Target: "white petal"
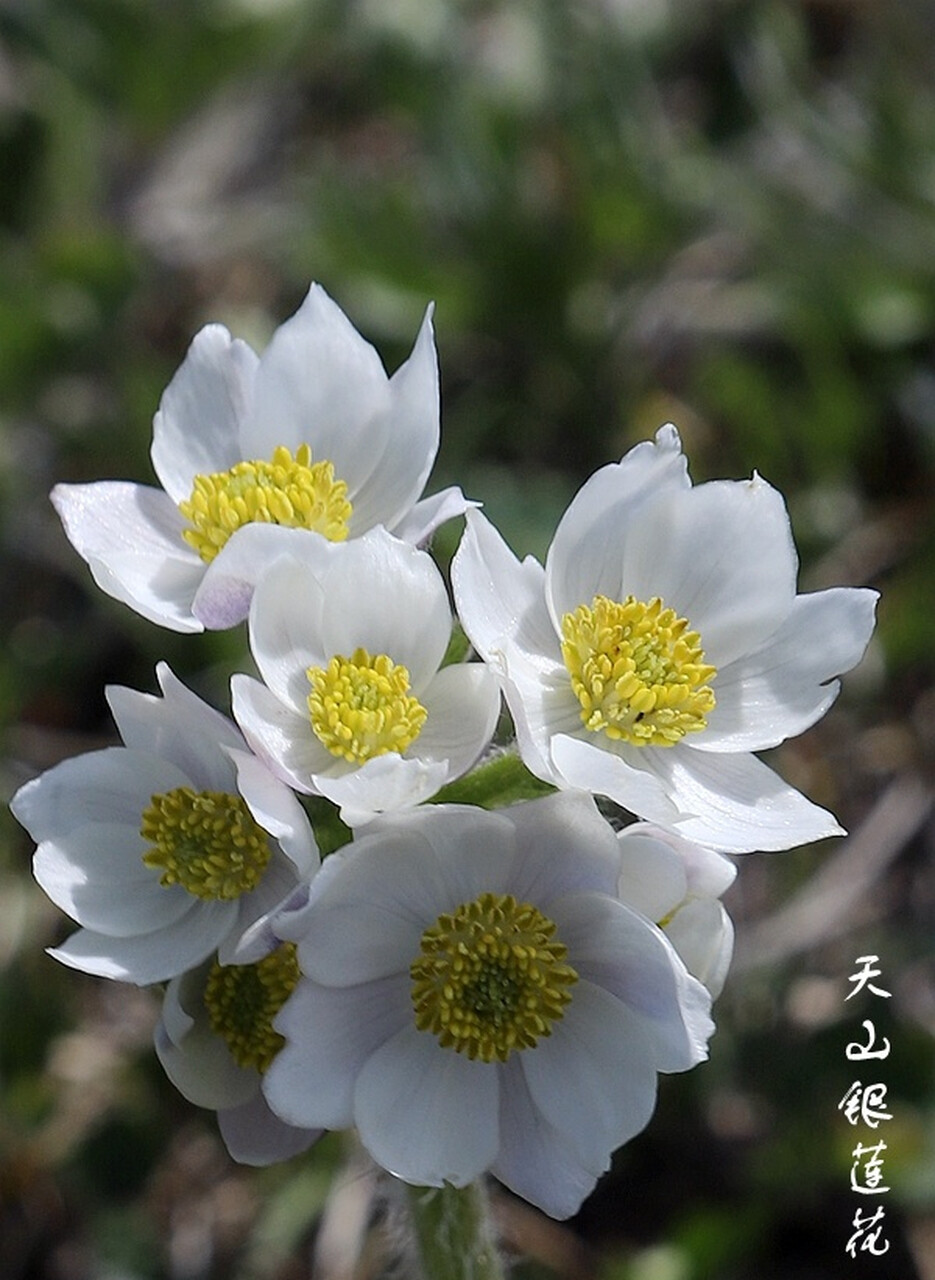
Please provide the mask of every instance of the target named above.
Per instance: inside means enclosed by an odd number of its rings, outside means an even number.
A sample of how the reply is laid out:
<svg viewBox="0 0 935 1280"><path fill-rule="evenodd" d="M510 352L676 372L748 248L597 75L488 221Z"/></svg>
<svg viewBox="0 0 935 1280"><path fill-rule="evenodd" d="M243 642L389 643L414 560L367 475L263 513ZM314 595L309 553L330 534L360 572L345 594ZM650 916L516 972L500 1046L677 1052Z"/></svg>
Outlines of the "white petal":
<svg viewBox="0 0 935 1280"><path fill-rule="evenodd" d="M358 827L371 821L376 815L412 808L433 796L445 783L449 775L446 763L405 757L391 751L366 762L357 768L337 775L333 773L317 773L313 779L317 791L339 806L341 819L349 826Z"/></svg>
<svg viewBox="0 0 935 1280"><path fill-rule="evenodd" d="M572 692L566 669L555 667L552 672L543 674L537 671L514 650L508 649L501 655L499 666L504 695L513 720L519 752L526 766L538 777L558 787L573 785L564 775L553 753L553 744L566 735L577 736L581 731L580 705ZM596 792L596 786L580 787Z"/></svg>
<svg viewBox="0 0 935 1280"><path fill-rule="evenodd" d="M716 898L724 893L736 879L738 865L726 855L683 838L673 831L647 823L634 823L620 834L621 846L625 846L630 839L649 839L666 845L677 855L685 874L687 895L694 897Z"/></svg>
<svg viewBox="0 0 935 1280"><path fill-rule="evenodd" d="M332 461L337 479L347 482L352 496L370 473L373 452L383 452L389 423L379 416L390 401L389 383L379 357L320 286L313 284L297 313L278 328L260 360L255 380L253 403L241 436L243 457L270 457L274 448L283 444L294 452L301 443L310 444L314 461ZM380 435L372 426L379 422Z"/></svg>
<svg viewBox="0 0 935 1280"><path fill-rule="evenodd" d="M496 1065L469 1060L466 1056L440 1046L434 1036L408 1025L373 1053L357 1076L354 1098L354 1114L361 1141L378 1164L403 1180L419 1186L465 1185L489 1168L498 1153L498 1078Z"/></svg>
<svg viewBox="0 0 935 1280"><path fill-rule="evenodd" d="M838 588L796 597L788 617L760 648L720 670L714 686L717 703L695 745L700 750L732 752L767 749L805 730L823 715L838 694L840 684L833 678L852 669L862 657L873 628L877 592L862 589Z"/></svg>
<svg viewBox="0 0 935 1280"><path fill-rule="evenodd" d="M54 903L81 925L112 937L128 937L162 928L180 919L192 908L194 900L182 887L160 885L158 871L145 866L142 859L148 847L137 829L124 825L97 823L84 826L56 840L43 842L37 849L33 864L36 880Z"/></svg>
<svg viewBox="0 0 935 1280"><path fill-rule="evenodd" d="M595 984L616 997L639 1019L640 1035L651 1053L655 1069L669 1071L686 1070L706 1056L706 1044L714 1029L709 1017L710 998L700 985L690 978L670 942L658 928L626 906L603 895L577 894L556 903L551 913L558 927L557 934L568 948L568 959L587 983ZM577 986L571 991L574 1003Z"/></svg>
<svg viewBox="0 0 935 1280"><path fill-rule="evenodd" d="M519 750L525 764L536 776L558 785L562 784L549 754L549 741L553 734L573 731L580 723L580 708L571 689L568 675L561 658L560 645L544 603L544 569L530 556L520 564L493 526L478 512L468 512L466 530L452 564L452 581L459 617L474 646L500 679L514 722Z"/></svg>
<svg viewBox="0 0 935 1280"><path fill-rule="evenodd" d="M517 850L510 871L510 891L518 900L532 902L546 911L555 897L580 891L615 892L618 857L616 839L610 826L599 813L590 795L580 792L560 792L551 796L511 806L501 812L514 824Z"/></svg>
<svg viewBox="0 0 935 1280"><path fill-rule="evenodd" d="M378 528L339 548L322 579L326 605L322 619L322 642L328 657L339 654L349 657L358 646L367 649L371 655L384 654L408 668L413 692L417 695L440 666L450 638L451 614L443 579L430 556Z"/></svg>
<svg viewBox="0 0 935 1280"><path fill-rule="evenodd" d="M684 492L669 490L647 503L629 531L622 548L622 584L617 600L631 594L644 602L658 595L699 633L707 661L719 669L763 643L784 621L793 605L797 564L788 517L781 494L755 475L751 481L715 481Z"/></svg>
<svg viewBox="0 0 935 1280"><path fill-rule="evenodd" d="M465 498L459 486L451 486L416 503L404 517L390 528L393 535L416 546L425 546L438 528L449 520L462 515L469 509L480 505L474 501Z"/></svg>
<svg viewBox="0 0 935 1280"><path fill-rule="evenodd" d="M288 934L289 926L302 917L302 911L307 906L310 884L308 880L295 881L290 865L281 854L276 854L256 891L247 897L252 901L247 905L268 904L259 914L254 911L251 923L246 923L242 913L231 935L221 945L218 954L221 964L246 964L253 963L267 956L283 941L294 940Z"/></svg>
<svg viewBox="0 0 935 1280"><path fill-rule="evenodd" d="M669 844L641 830L636 831L631 827L619 832L620 868L617 895L623 903L655 922L662 920L685 899L688 889L687 875L681 859Z"/></svg>
<svg viewBox="0 0 935 1280"><path fill-rule="evenodd" d="M683 815L674 825L679 835L723 852L778 851L844 833L831 814L811 803L753 755L704 753L677 746L668 751L644 748L648 768L652 769L670 791Z"/></svg>
<svg viewBox="0 0 935 1280"><path fill-rule="evenodd" d="M198 986L208 967L203 966L198 970L193 970L172 980L166 988L159 1025L166 1039L176 1046L180 1045L195 1025L195 1017L187 1011L182 1002L182 994L184 989L188 1003L188 991Z"/></svg>
<svg viewBox="0 0 935 1280"><path fill-rule="evenodd" d="M281 702L307 719L307 699L310 689L307 671L310 666L326 666L333 652L326 652L322 635L323 610L327 601L321 579L325 558L331 554L317 541L310 550L313 554L307 562L285 557L273 564L258 585L251 604L249 628L251 650L263 680Z"/></svg>
<svg viewBox="0 0 935 1280"><path fill-rule="evenodd" d="M288 1123L302 1127L345 1128L353 1123L353 1093L356 1076L370 1055L412 1017L408 975L351 987L329 988L302 979L276 1018L275 1026L287 1040L263 1078L263 1091L274 1112Z"/></svg>
<svg viewBox="0 0 935 1280"><path fill-rule="evenodd" d="M531 666L544 673L551 673L561 661L560 645L545 606L544 592L545 578L543 567L530 556L520 563L494 527L480 512L467 512L465 532L452 563L451 576L458 614L473 645L488 663L503 652L521 654Z"/></svg>
<svg viewBox="0 0 935 1280"><path fill-rule="evenodd" d="M92 974L128 982L143 986L170 979L199 964L215 951L231 926L237 908L230 902L199 902L196 907L178 922L155 932L128 938L112 938L87 930L78 930L58 948L49 949L49 954L70 967Z"/></svg>
<svg viewBox="0 0 935 1280"><path fill-rule="evenodd" d="M83 485L57 485L50 496L71 543L88 564L95 582L105 593L126 604L152 622L180 632L200 632L204 627L191 614L191 604L204 572L204 563L182 540L183 519L169 497L161 491L128 482L104 481Z"/></svg>
<svg viewBox="0 0 935 1280"><path fill-rule="evenodd" d="M591 476L572 501L559 523L548 555L546 571L548 605L556 631L560 631L562 616L600 593L619 600L623 547L632 527L640 520L644 504L663 491L689 491L687 465L676 429L669 424L658 431L654 442L644 441L630 450L618 464L607 465Z"/></svg>
<svg viewBox="0 0 935 1280"><path fill-rule="evenodd" d="M305 915L306 935L299 945L302 970L318 981L337 986L356 983L391 973L406 973L418 952L422 932L444 914L485 892L509 892L516 829L507 812L491 813L468 806L436 805L375 821L366 834L328 858L313 883L312 902Z"/></svg>
<svg viewBox="0 0 935 1280"><path fill-rule="evenodd" d="M217 1116L220 1133L231 1157L240 1163L256 1167L264 1167L290 1158L305 1151L321 1137L322 1129L303 1129L289 1126L272 1113L262 1094L258 1091L252 1099L235 1108L219 1110Z"/></svg>
<svg viewBox="0 0 935 1280"><path fill-rule="evenodd" d="M212 1109L235 1106L255 1096L259 1090L259 1075L254 1069L247 1070L237 1065L223 1039L212 1031L204 1004L204 985L208 970L201 968L172 980L166 993L163 1014L153 1036L156 1053L168 1077L183 1096L195 1105ZM180 1022L178 1010L188 1010L189 1025L183 1037L175 1038L172 1028Z"/></svg>
<svg viewBox="0 0 935 1280"><path fill-rule="evenodd" d="M232 339L224 325L212 324L204 327L193 339L184 360L164 392L153 425L152 463L161 483L175 504L190 498L195 475L222 472L243 459L238 439L250 395L258 357L246 343Z"/></svg>
<svg viewBox="0 0 935 1280"><path fill-rule="evenodd" d="M692 899L676 912L665 931L689 972L704 984L714 999L722 990L733 952L734 932L732 923L722 904L715 899Z"/></svg>
<svg viewBox="0 0 935 1280"><path fill-rule="evenodd" d="M267 770L260 760L244 752L228 750L237 771L237 787L256 821L275 839L300 874L307 875L319 866L320 858L314 834L305 811L293 792Z"/></svg>
<svg viewBox="0 0 935 1280"><path fill-rule="evenodd" d="M235 788L235 771L226 748L244 748L244 740L234 723L201 699L177 678L166 663L159 663L156 672L163 697L154 696L119 686L109 686L105 692L112 713L127 746L152 753L175 765L196 790L217 790L231 793Z"/></svg>
<svg viewBox="0 0 935 1280"><path fill-rule="evenodd" d="M10 806L15 817L37 841L66 837L86 824L119 823L138 831L142 814L154 794L184 785L190 781L174 764L144 752L113 747L65 760L23 786L15 795Z"/></svg>
<svg viewBox="0 0 935 1280"><path fill-rule="evenodd" d="M481 663L451 665L440 670L420 693L420 699L427 712L427 719L418 737L407 754L445 763L447 780L460 777L474 764L492 737L500 712L500 688L492 672Z"/></svg>
<svg viewBox="0 0 935 1280"><path fill-rule="evenodd" d="M420 855L424 860L422 878L427 890L431 885L432 899L425 897L425 909L430 912L425 924L433 923L440 911L448 911L486 891L497 893L508 892L516 842L516 824L506 811L485 811L471 805L434 804L408 813L388 816L375 822L372 829L377 837L391 831L394 836L408 832L410 840L421 837L428 843L429 851ZM435 905L434 910L428 906L430 899Z"/></svg>
<svg viewBox="0 0 935 1280"><path fill-rule="evenodd" d="M566 1138L580 1163L593 1170L605 1169L610 1153L645 1127L654 1109L656 1093L656 1069L650 1045L638 1033L638 1026L623 1004L601 989L582 979L573 987L571 1000L549 1038L541 1039L533 1049L523 1051L521 1063L534 1104L549 1124Z"/></svg>
<svg viewBox="0 0 935 1280"><path fill-rule="evenodd" d="M423 491L434 461L439 441L439 399L437 359L431 320L433 308L429 305L410 357L389 380L389 401L368 426L366 440L361 440L360 448L370 462L367 478L358 477L350 496L353 506L349 529L353 537L380 523L390 529L406 517Z"/></svg>
<svg viewBox="0 0 935 1280"><path fill-rule="evenodd" d="M232 703L234 715L251 749L275 775L300 792L311 795L317 791L313 778L335 760L314 736L308 718L299 714L279 701L263 684L245 675L235 675L231 680Z"/></svg>
<svg viewBox="0 0 935 1280"><path fill-rule="evenodd" d="M559 734L552 738L550 746L553 764L562 785L605 795L635 814L661 822L673 822L678 816L678 808L662 783L647 770L634 767L621 758L610 741L603 745L602 735L590 735L587 740L565 734ZM632 748L633 754L640 750L640 758L647 749Z"/></svg>
<svg viewBox="0 0 935 1280"><path fill-rule="evenodd" d="M554 1218L565 1219L576 1213L610 1163L610 1152L596 1168L585 1167L563 1134L549 1123L533 1102L518 1055L514 1055L501 1069L500 1151L491 1169L494 1175L518 1195Z"/></svg>
<svg viewBox="0 0 935 1280"><path fill-rule="evenodd" d="M237 917L228 935L218 948L218 959L221 964L247 964L263 958L278 942L272 927L280 909L292 900L299 882L295 866L276 846L258 885L253 891L241 895L237 900Z"/></svg>
<svg viewBox="0 0 935 1280"><path fill-rule="evenodd" d="M211 563L205 567L204 575L192 602L192 612L208 629L221 630L237 625L247 617L254 589L276 559L283 555L293 555L302 560L309 543L332 546L322 535L313 531L263 523L253 522L242 526L234 532Z"/></svg>

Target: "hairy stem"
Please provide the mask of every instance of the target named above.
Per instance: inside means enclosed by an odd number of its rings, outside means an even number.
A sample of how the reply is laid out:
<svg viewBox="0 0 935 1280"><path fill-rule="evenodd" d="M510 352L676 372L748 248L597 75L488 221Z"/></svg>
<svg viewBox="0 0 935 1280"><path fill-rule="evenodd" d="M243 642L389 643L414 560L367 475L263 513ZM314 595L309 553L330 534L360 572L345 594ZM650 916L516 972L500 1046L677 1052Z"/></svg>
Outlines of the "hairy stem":
<svg viewBox="0 0 935 1280"><path fill-rule="evenodd" d="M505 1280L505 1274L493 1235L486 1192L479 1180L460 1189L447 1184L440 1188L406 1186L408 1206L424 1280Z"/></svg>

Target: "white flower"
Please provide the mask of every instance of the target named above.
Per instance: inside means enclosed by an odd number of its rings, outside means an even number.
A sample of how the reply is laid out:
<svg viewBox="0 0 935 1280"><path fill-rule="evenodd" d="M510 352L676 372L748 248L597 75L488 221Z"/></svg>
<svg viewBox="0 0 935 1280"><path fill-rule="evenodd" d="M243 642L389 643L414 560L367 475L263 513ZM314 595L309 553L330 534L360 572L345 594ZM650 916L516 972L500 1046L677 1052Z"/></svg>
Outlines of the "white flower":
<svg viewBox="0 0 935 1280"><path fill-rule="evenodd" d="M144 985L171 978L196 965L217 950L223 962L252 960L268 946L267 920L318 867L318 853L309 823L296 797L251 754L236 726L187 689L163 663L157 669L162 698L119 687L107 689L108 700L124 744L64 761L19 789L10 809L38 843L33 866L37 881L55 903L83 927L50 954L70 966L89 973Z"/></svg>
<svg viewBox="0 0 935 1280"><path fill-rule="evenodd" d="M304 536L309 528L333 540L352 539L379 523L411 542L424 542L439 524L466 509L465 499L456 487L419 502L437 451L439 436L438 372L429 308L409 360L388 380L378 355L320 286L313 285L298 312L278 329L261 357L217 323L202 328L162 397L154 422L152 462L162 490L118 480L56 487L51 497L68 535L102 589L152 621L178 631L226 628L245 618L252 588L270 550Z"/></svg>
<svg viewBox="0 0 935 1280"><path fill-rule="evenodd" d="M734 929L720 898L736 877L736 864L724 855L685 840L676 835L646 823L635 823L618 832L620 859L619 899L662 927L691 974L704 984L714 998L721 992L733 953Z"/></svg>
<svg viewBox="0 0 935 1280"><path fill-rule="evenodd" d="M716 481L692 487L675 428L668 426L589 479L563 514L543 568L530 556L521 564L482 515L472 512L452 570L456 604L465 630L480 654L498 673L511 711L523 760L537 776L561 788L579 788L605 795L635 814L673 828L688 839L723 851L778 850L842 832L832 816L813 805L752 755L803 731L823 715L838 693L837 676L857 664L872 632L876 592L846 588L796 595L797 562L782 496L756 475L749 481Z"/></svg>
<svg viewBox="0 0 935 1280"><path fill-rule="evenodd" d="M655 1105L657 1072L684 1071L703 1059L711 1032L709 994L689 975L661 930L617 900L617 838L586 795L555 795L494 812L459 806L429 806L377 821L368 833L326 860L304 909L277 918L278 932L297 942L301 979L274 1024L287 1041L265 1075L263 1088L274 1111L290 1124L333 1129L356 1125L363 1144L380 1166L414 1185L465 1185L489 1169L506 1185L556 1218L573 1214L609 1164L612 1151L646 1126Z"/></svg>
<svg viewBox="0 0 935 1280"><path fill-rule="evenodd" d="M293 944L282 944L276 951L249 965L204 964L169 982L154 1039L157 1055L171 1081L192 1104L217 1111L219 1130L232 1157L242 1163L260 1166L284 1160L309 1148L321 1135L321 1130L298 1129L283 1122L270 1109L260 1089L262 1077L283 1041L272 1029L272 1020L299 977Z"/></svg>
<svg viewBox="0 0 935 1280"><path fill-rule="evenodd" d="M281 779L300 792L323 795L342 807L342 816L351 826L369 820L375 813L417 804L472 767L493 733L500 705L498 684L482 663L456 664L440 669L451 633L451 612L443 579L429 555L377 528L348 545L307 538L295 554L278 558L258 583L249 612L249 637L254 658L265 685L244 675L232 678L233 713L252 748Z"/></svg>

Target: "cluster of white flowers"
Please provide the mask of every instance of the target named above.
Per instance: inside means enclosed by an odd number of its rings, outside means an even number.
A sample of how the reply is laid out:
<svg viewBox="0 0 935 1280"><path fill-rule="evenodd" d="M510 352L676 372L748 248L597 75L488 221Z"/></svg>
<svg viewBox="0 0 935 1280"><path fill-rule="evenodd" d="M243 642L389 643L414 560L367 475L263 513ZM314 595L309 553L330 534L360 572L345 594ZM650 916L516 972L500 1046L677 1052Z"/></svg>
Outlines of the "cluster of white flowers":
<svg viewBox="0 0 935 1280"><path fill-rule="evenodd" d="M592 475L561 518L545 563L517 560L488 520L455 488L421 498L439 443L438 372L429 311L408 361L392 376L321 287L313 286L297 314L279 328L261 358L217 324L199 332L155 415L152 459L161 490L118 481L56 487L52 497L68 535L102 589L156 623L186 633L246 623L258 679L234 676L231 722L158 666L159 696L113 687L107 695L123 744L66 761L21 788L11 808L36 841L35 875L48 896L81 927L51 954L76 969L137 984L167 983L155 1047L168 1076L193 1103L217 1110L222 1135L235 1159L263 1165L305 1150L323 1131L354 1126L376 1163L410 1184L464 1186L487 1171L556 1218L574 1214L619 1147L648 1123L659 1073L685 1071L706 1058L712 1007L730 963L734 932L721 900L737 869L725 853L783 849L840 832L835 822L752 755L806 729L826 711L872 634L875 592L854 588L797 595L795 553L783 498L761 478L692 485L674 426ZM458 619L474 651L451 661L453 616L445 581L426 547L439 523L464 514L467 527L450 573ZM354 837L322 861L309 813L339 816ZM504 695L516 742L491 747Z"/></svg>

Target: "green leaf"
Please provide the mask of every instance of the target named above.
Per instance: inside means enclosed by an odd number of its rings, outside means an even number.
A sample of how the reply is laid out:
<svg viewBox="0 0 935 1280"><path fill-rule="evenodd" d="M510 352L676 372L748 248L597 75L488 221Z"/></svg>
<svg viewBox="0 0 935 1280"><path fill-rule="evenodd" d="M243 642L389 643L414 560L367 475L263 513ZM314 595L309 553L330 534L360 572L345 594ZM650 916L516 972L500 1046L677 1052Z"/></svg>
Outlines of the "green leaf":
<svg viewBox="0 0 935 1280"><path fill-rule="evenodd" d="M554 792L556 788L534 776L516 755L510 753L497 756L468 775L444 787L432 798L431 803L449 803L472 804L485 809L496 809L522 800L540 797Z"/></svg>
<svg viewBox="0 0 935 1280"><path fill-rule="evenodd" d="M340 818L338 808L330 801L322 797L304 797L305 808L310 820L322 859L352 840L352 830Z"/></svg>

